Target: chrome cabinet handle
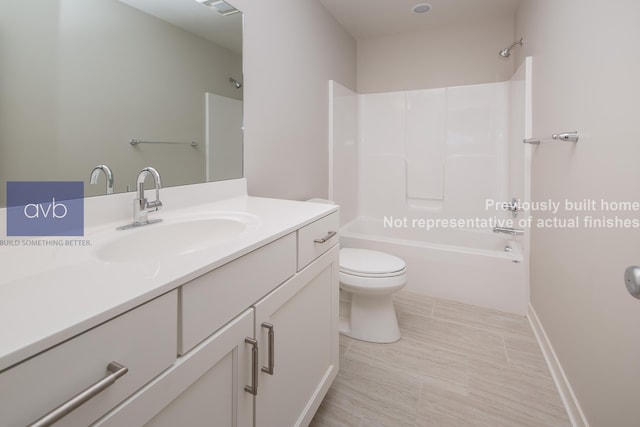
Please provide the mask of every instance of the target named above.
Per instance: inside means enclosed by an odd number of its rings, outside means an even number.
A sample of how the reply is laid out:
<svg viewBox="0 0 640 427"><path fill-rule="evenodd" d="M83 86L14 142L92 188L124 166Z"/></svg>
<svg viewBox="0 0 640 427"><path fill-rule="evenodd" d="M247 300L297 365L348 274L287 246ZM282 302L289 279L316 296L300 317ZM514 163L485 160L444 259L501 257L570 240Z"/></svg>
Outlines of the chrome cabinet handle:
<svg viewBox="0 0 640 427"><path fill-rule="evenodd" d="M266 373L270 375L274 375L274 355L275 351L274 327L272 323L263 322L261 326L268 330L268 339L269 337L268 344L269 344L268 349L268 366L266 367L263 366L261 370Z"/></svg>
<svg viewBox="0 0 640 427"><path fill-rule="evenodd" d="M315 239L314 242L319 244L323 244L325 243L337 234L337 232L335 231L329 231L325 237L319 239Z"/></svg>
<svg viewBox="0 0 640 427"><path fill-rule="evenodd" d="M253 395L257 395L258 381L258 363L259 365L258 356L258 344L256 340L252 338L246 337L245 339L245 343L250 344L252 347L251 353L252 352L252 385L246 385L244 389L247 392Z"/></svg>
<svg viewBox="0 0 640 427"><path fill-rule="evenodd" d="M116 382L117 380L128 372L128 368L116 362L112 362L106 367L109 374L102 379L81 392L66 402L39 419L33 423L28 427L45 427L50 426L82 405Z"/></svg>

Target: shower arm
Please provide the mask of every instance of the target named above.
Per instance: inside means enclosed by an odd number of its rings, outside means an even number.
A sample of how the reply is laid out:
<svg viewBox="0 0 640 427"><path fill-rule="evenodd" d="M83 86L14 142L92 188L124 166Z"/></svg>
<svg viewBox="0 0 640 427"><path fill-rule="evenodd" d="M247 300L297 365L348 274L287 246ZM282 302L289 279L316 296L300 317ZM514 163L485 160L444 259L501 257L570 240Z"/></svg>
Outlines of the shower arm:
<svg viewBox="0 0 640 427"><path fill-rule="evenodd" d="M522 45L523 43L523 38L522 38L519 40L514 42L508 46L508 47L504 49L505 51L509 51L516 45Z"/></svg>
<svg viewBox="0 0 640 427"><path fill-rule="evenodd" d="M499 55L505 58L507 58L510 56L510 52L513 47L518 44L522 46L523 44L523 38L519 38L521 39L512 43L507 47L499 51Z"/></svg>

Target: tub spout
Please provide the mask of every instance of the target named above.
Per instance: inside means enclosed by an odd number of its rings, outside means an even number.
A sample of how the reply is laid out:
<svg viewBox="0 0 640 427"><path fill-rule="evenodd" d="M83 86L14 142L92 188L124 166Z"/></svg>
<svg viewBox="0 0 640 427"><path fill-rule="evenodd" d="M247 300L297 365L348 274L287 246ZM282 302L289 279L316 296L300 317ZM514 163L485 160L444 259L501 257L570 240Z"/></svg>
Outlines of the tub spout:
<svg viewBox="0 0 640 427"><path fill-rule="evenodd" d="M494 227L493 230L494 233L502 233L516 236L519 235L523 235L525 230L506 227Z"/></svg>

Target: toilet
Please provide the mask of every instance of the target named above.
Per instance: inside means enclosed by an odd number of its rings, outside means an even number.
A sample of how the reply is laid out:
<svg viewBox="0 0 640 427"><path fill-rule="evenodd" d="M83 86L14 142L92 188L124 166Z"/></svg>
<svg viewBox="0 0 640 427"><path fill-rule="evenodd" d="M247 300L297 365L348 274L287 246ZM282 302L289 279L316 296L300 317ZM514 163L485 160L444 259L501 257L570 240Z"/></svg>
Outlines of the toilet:
<svg viewBox="0 0 640 427"><path fill-rule="evenodd" d="M406 265L402 259L382 252L372 250L352 248L341 248L339 262L340 299L341 309L340 332L345 335L360 340L378 343L391 343L400 339L400 332L396 315L392 300L392 294L404 287L407 282Z"/></svg>
<svg viewBox="0 0 640 427"><path fill-rule="evenodd" d="M378 343L390 343L398 341L401 337L396 315L391 296L407 284L406 264L403 259L379 251L354 248L341 248L339 256L340 310L340 333L349 337L364 341ZM326 204L335 204L335 202L325 199L313 198L307 202Z"/></svg>

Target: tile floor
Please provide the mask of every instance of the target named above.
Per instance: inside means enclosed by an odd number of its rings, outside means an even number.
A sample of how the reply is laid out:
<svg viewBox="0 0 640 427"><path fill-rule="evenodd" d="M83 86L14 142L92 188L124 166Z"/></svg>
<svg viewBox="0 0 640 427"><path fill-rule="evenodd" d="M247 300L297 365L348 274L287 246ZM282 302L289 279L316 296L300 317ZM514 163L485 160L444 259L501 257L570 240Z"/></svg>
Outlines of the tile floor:
<svg viewBox="0 0 640 427"><path fill-rule="evenodd" d="M424 426L445 427L484 426L488 427L549 426L571 426L532 330L526 318L454 302L401 292L394 299L403 339L393 344L372 344L340 336L340 372L313 420L311 427L420 427Z"/></svg>

